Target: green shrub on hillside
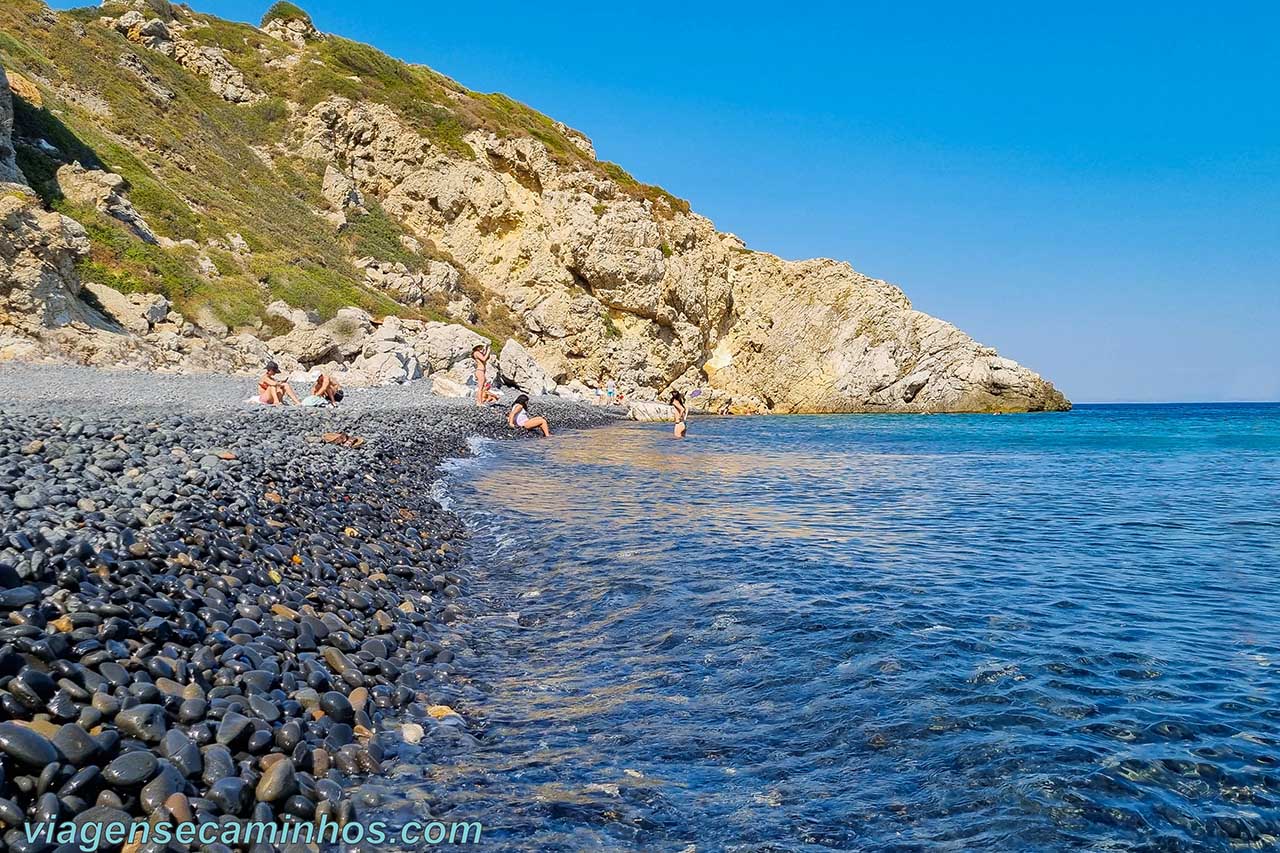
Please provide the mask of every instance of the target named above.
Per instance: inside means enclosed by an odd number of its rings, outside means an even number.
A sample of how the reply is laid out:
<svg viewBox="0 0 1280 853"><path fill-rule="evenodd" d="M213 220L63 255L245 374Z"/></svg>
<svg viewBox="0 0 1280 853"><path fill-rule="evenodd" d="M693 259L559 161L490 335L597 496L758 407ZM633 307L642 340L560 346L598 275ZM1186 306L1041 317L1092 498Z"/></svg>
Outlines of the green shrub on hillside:
<svg viewBox="0 0 1280 853"><path fill-rule="evenodd" d="M264 27L272 20L303 20L309 25L313 25L309 14L297 6L285 0L279 0L270 7L261 20L260 25Z"/></svg>
<svg viewBox="0 0 1280 853"><path fill-rule="evenodd" d="M366 201L366 214L353 213L348 215L348 224L342 229L342 235L353 258L372 257L380 261L392 263L403 263L412 271L420 271L425 265L426 258L412 251L402 243L400 238L407 233L404 228L387 215L380 205L370 199Z"/></svg>

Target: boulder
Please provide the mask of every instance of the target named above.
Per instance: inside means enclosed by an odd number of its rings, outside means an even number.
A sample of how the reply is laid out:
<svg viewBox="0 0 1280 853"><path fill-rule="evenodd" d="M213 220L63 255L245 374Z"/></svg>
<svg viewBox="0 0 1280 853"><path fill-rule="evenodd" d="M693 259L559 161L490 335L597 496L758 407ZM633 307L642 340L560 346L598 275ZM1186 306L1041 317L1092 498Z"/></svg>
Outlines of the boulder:
<svg viewBox="0 0 1280 853"><path fill-rule="evenodd" d="M284 320L294 327L305 327L315 325L318 321L318 317L312 313L300 308L296 308L281 300L276 300L267 305L265 312L268 316L272 316Z"/></svg>
<svg viewBox="0 0 1280 853"><path fill-rule="evenodd" d="M475 346L488 344L488 340L481 335L461 325L436 322L427 322L413 325L406 323L406 336L412 343L415 352L430 373L445 371L458 364L465 364L468 375L472 371L471 351Z"/></svg>
<svg viewBox="0 0 1280 853"><path fill-rule="evenodd" d="M554 393L557 383L521 344L509 338L504 344L499 355L500 369L500 376L505 383L513 386L530 395L545 395Z"/></svg>
<svg viewBox="0 0 1280 853"><path fill-rule="evenodd" d="M329 358L337 349L337 343L325 327L312 326L308 324L297 326L287 334L270 339L267 343L274 352L290 355L306 366L321 362Z"/></svg>
<svg viewBox="0 0 1280 853"><path fill-rule="evenodd" d="M380 349L376 347L368 347L350 365L351 370L360 372L369 377L372 384L379 385L401 383L421 378L422 372L418 360L411 350L401 349Z"/></svg>
<svg viewBox="0 0 1280 853"><path fill-rule="evenodd" d="M430 376L432 393L438 396L457 398L464 398L474 396L475 390L457 381L444 372Z"/></svg>
<svg viewBox="0 0 1280 853"><path fill-rule="evenodd" d="M675 410L671 405L655 402L631 402L628 411L628 418L632 420L649 422L675 421Z"/></svg>
<svg viewBox="0 0 1280 853"><path fill-rule="evenodd" d="M89 282L84 284L84 290L91 296L104 315L124 329L135 334L144 335L150 331L151 324L141 307L125 294L104 285Z"/></svg>
<svg viewBox="0 0 1280 853"><path fill-rule="evenodd" d="M125 224L137 237L150 244L159 244L159 238L125 195L127 183L123 177L117 174L103 171L86 169L77 162L59 168L55 176L60 193L72 202L91 207Z"/></svg>
<svg viewBox="0 0 1280 853"><path fill-rule="evenodd" d="M323 324L322 329L332 339L334 346L332 352L333 357L341 359L351 359L361 352L364 347L366 339L372 334L374 329L371 316L360 308L348 307L339 310L332 319Z"/></svg>

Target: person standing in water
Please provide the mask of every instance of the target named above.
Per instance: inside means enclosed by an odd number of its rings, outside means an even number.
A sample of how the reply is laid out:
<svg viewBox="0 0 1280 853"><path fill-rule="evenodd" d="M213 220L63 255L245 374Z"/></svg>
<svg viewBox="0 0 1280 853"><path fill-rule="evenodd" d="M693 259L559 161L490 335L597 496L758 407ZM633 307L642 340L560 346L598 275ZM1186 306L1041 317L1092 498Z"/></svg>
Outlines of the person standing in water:
<svg viewBox="0 0 1280 853"><path fill-rule="evenodd" d="M500 398L493 393L487 379L487 362L491 354L489 347L485 345L476 345L471 352L475 367L475 377L477 385L476 400L476 405L482 407L491 402L497 402Z"/></svg>
<svg viewBox="0 0 1280 853"><path fill-rule="evenodd" d="M672 391L671 400L671 405L675 412L675 417L674 436L681 439L687 435L687 426L686 422L687 410L684 397L679 391Z"/></svg>
<svg viewBox="0 0 1280 853"><path fill-rule="evenodd" d="M522 393L516 399L508 415L508 423L510 427L524 429L530 431L541 430L544 437L550 437L549 425L546 419L540 416L530 416L527 409L530 397Z"/></svg>

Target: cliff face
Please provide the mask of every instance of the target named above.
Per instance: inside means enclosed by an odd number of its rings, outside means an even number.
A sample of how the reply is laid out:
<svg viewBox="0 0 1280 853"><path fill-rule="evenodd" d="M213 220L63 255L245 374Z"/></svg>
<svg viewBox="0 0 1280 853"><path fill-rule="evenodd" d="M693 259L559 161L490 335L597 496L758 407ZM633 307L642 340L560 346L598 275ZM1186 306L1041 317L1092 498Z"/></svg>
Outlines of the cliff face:
<svg viewBox="0 0 1280 853"><path fill-rule="evenodd" d="M519 338L556 383L598 385L610 377L643 399L672 388L705 388L703 399L741 411L1011 411L1067 408L1067 402L1048 382L942 321L913 310L900 289L830 260L790 262L748 248L659 188L641 185L613 164L600 163L586 136L499 96L474 94L426 69L397 63L369 48L317 32L295 13L270 13L262 29L231 24L152 0L107 5L101 14L53 13L31 0L18 0L16 9L1 12L0 61L21 71L54 112L19 102L18 165L71 185L70 160L126 179L92 181L117 193L117 201L42 186L47 201L70 216L86 217L95 248L81 274L124 289L163 290L190 316L209 315L289 350L266 306L276 299L329 316L345 303L410 319L463 321L492 336ZM155 241L142 255L119 241ZM57 141L35 136L51 127L67 133ZM66 44L59 30L84 35Z"/></svg>

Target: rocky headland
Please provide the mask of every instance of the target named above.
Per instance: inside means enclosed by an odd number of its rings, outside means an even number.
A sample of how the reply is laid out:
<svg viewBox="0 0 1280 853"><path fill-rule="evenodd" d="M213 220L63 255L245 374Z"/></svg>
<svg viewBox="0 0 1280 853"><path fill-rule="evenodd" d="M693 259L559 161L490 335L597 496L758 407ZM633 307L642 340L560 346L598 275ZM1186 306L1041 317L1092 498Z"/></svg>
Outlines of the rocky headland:
<svg viewBox="0 0 1280 853"><path fill-rule="evenodd" d="M0 11L0 262L0 359L43 359L168 371L250 371L270 355L297 372L324 369L351 385L428 381L442 394L465 394L465 343L488 339L502 350L502 377L524 376L542 390L582 397L611 379L635 401L703 388L699 403L738 412L1056 410L1070 405L1050 383L945 322L916 311L900 289L833 260L788 261L753 249L692 211L688 203L599 159L588 136L501 95L473 92L438 73L317 29L302 9L278 2L257 26L229 22L160 0L106 0L100 8L55 12L37 0L13 0Z"/></svg>
<svg viewBox="0 0 1280 853"><path fill-rule="evenodd" d="M25 821L197 820L347 821L379 807L377 790L359 785L412 751L469 737L457 704L458 662L469 654L457 627L468 615L463 529L430 495L440 460L466 454L468 435L513 436L499 411L433 397L425 384L354 391L341 409L248 409L234 404L245 383L235 377L166 377L75 368L0 367L0 587L0 840L8 850L32 853L54 847L27 841L21 827ZM549 398L536 404L558 429L608 422L610 413ZM360 442L328 443L336 432Z"/></svg>

